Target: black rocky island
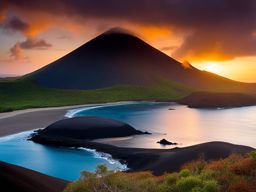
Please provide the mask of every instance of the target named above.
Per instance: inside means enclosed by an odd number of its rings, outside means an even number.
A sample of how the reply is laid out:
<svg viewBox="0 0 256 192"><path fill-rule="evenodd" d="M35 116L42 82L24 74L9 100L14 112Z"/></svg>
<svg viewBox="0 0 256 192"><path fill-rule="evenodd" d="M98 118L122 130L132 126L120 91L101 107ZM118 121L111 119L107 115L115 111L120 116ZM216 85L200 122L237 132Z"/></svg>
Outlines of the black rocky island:
<svg viewBox="0 0 256 192"><path fill-rule="evenodd" d="M30 139L36 142L43 143L48 141L55 142L62 142L78 140L90 140L104 138L123 137L128 136L145 134L149 134L148 132L144 132L137 130L131 126L125 123L115 120L97 117L73 117L75 118L66 119L58 121L41 130L38 130Z"/></svg>
<svg viewBox="0 0 256 192"><path fill-rule="evenodd" d="M171 142L165 139L161 139L161 140L156 143L158 143L162 145L177 145L177 143L175 142Z"/></svg>

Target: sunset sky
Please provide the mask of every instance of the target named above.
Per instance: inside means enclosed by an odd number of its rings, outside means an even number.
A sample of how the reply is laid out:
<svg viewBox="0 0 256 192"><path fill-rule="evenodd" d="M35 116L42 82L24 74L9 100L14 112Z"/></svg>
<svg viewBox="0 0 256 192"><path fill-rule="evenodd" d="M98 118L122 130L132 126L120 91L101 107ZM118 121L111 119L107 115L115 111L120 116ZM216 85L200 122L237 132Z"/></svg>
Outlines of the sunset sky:
<svg viewBox="0 0 256 192"><path fill-rule="evenodd" d="M139 0L135 1L129 0L35 0L0 0L0 76L21 75L33 71L59 58L103 32L113 27L121 27L129 30L153 46L181 62L188 61L197 68L214 72L232 79L247 82L256 82L256 0L250 0Z"/></svg>

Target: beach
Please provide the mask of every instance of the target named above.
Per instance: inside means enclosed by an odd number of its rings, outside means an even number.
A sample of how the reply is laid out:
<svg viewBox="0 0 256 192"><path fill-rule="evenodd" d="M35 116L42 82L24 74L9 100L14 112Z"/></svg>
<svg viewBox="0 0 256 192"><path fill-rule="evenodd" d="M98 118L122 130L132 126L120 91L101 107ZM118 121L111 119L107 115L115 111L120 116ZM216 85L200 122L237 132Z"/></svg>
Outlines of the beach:
<svg viewBox="0 0 256 192"><path fill-rule="evenodd" d="M65 116L69 110L70 110L87 107L93 107L101 105L110 105L124 103L129 103L127 102L116 102L114 103L92 104L79 105L67 106L59 107L39 108L27 109L14 111L10 112L0 113L0 137L9 135L25 131L41 128L43 128L56 121L66 118Z"/></svg>

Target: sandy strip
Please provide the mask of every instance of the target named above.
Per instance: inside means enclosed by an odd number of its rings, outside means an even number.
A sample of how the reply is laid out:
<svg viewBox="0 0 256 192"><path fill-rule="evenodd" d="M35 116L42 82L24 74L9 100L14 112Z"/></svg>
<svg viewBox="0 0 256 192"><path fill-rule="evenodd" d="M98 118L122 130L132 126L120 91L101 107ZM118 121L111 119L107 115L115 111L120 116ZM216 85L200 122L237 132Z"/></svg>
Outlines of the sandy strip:
<svg viewBox="0 0 256 192"><path fill-rule="evenodd" d="M101 105L107 106L110 105L123 104L132 103L130 102L125 101L123 102L116 102L100 104L93 104L77 105L71 106L57 107L43 108L39 108L20 110L14 111L12 112L0 113L0 137L25 131L32 130L37 128L41 128L45 127L54 122L61 119L66 118L65 115L69 110L77 109L78 108L93 107Z"/></svg>

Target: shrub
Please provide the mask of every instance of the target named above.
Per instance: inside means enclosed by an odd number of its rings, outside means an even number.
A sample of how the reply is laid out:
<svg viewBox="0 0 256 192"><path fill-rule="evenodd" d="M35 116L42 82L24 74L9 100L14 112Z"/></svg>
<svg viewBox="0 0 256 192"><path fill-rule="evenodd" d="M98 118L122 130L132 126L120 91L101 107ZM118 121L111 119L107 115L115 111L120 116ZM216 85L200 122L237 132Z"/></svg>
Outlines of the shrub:
<svg viewBox="0 0 256 192"><path fill-rule="evenodd" d="M189 192L195 188L202 188L203 184L202 180L197 177L193 176L188 176L190 177L184 177L178 180L177 183L177 188L178 188L180 192Z"/></svg>
<svg viewBox="0 0 256 192"><path fill-rule="evenodd" d="M166 181L168 185L172 185L175 184L178 178L178 175L180 174L175 173L171 173L173 174L168 175L165 180Z"/></svg>
<svg viewBox="0 0 256 192"><path fill-rule="evenodd" d="M182 169L179 173L179 177L187 177L191 175L191 174L190 170L186 169Z"/></svg>
<svg viewBox="0 0 256 192"><path fill-rule="evenodd" d="M203 191L208 192L216 192L220 189L219 188L217 181L213 180L209 180L204 182Z"/></svg>
<svg viewBox="0 0 256 192"><path fill-rule="evenodd" d="M251 153L245 156L234 154L225 159L208 162L202 160L196 161L186 164L182 170L177 172L156 177L149 172L139 172L127 173L119 172L115 173L107 170L106 166L98 166L95 173L83 172L82 173L81 179L69 185L65 191L66 192L111 192L109 191L118 192L241 192L256 192L256 163L254 155L256 153Z"/></svg>
<svg viewBox="0 0 256 192"><path fill-rule="evenodd" d="M212 161L207 165L207 169L214 170L223 170L226 166L223 160L220 160L216 161Z"/></svg>
<svg viewBox="0 0 256 192"><path fill-rule="evenodd" d="M250 175L251 171L255 170L256 168L256 160L255 162L252 158L248 157L246 158L245 158L237 162L230 166L230 171L234 172L235 174L244 175Z"/></svg>
<svg viewBox="0 0 256 192"><path fill-rule="evenodd" d="M107 167L105 166L107 165L98 165L96 168L96 174L99 176L104 176L110 173Z"/></svg>
<svg viewBox="0 0 256 192"><path fill-rule="evenodd" d="M176 192L177 191L176 186L175 184L171 185L170 185L166 182L162 183L157 186L157 188L156 192Z"/></svg>
<svg viewBox="0 0 256 192"><path fill-rule="evenodd" d="M204 169L207 164L207 162L203 160L199 159L201 160L193 161L184 165L183 168L186 169L190 170L192 174L200 174L203 169Z"/></svg>
<svg viewBox="0 0 256 192"><path fill-rule="evenodd" d="M253 151L250 153L250 157L255 160L256 160L256 151Z"/></svg>
<svg viewBox="0 0 256 192"><path fill-rule="evenodd" d="M231 183L230 184L227 190L229 192L250 192L249 183L245 180L242 178L238 178L240 179L237 179Z"/></svg>
<svg viewBox="0 0 256 192"><path fill-rule="evenodd" d="M210 180L214 178L215 174L216 173L212 170L203 170L199 176L202 180Z"/></svg>

